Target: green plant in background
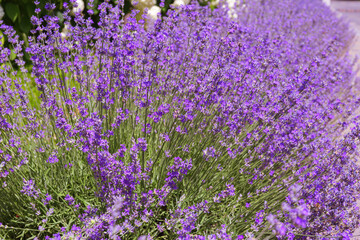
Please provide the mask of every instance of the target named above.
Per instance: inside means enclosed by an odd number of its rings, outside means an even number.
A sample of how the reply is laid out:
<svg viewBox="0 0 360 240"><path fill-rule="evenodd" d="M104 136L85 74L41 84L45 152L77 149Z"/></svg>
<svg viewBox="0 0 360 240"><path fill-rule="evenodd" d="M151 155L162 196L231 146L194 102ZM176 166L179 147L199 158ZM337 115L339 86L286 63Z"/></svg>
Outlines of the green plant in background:
<svg viewBox="0 0 360 240"><path fill-rule="evenodd" d="M333 28L339 22L324 9L312 13L311 9L321 9L321 5L303 1L254 1L246 8L230 9L230 5L213 9L193 5L165 12L170 3L144 0L137 4L132 1L115 7L105 1L90 19L83 19L89 12L79 6L78 14L71 13L74 6L60 2L46 7L55 18L32 18L38 31L33 38L29 37L29 52L33 66L23 67L21 60L21 44L8 26L0 26L14 46L11 51L5 48L1 51L0 97L0 239L43 239L52 235L57 239L209 239L251 239L275 239L275 235L288 239L319 233L345 236L359 215L349 215L358 185L352 182L359 170L348 158L349 152L355 151L349 139L360 139L360 127L340 143L332 143L332 125L328 124L337 110L350 109L357 99L348 98L349 109L336 102L338 93L349 86L351 73L347 59L338 57L348 39L344 28ZM148 7L146 22L135 18L136 12L124 18L133 7L145 14ZM335 233L329 230L334 221L349 221ZM337 191L332 185L336 180L348 187ZM168 15L163 21L147 22L158 18L160 13ZM291 3L298 11L297 16L288 10ZM322 219L332 219L331 223L318 222L319 214ZM175 0L173 5L185 5L185 0ZM300 45L298 39L304 36L306 47ZM337 38L337 45L323 46ZM11 52L18 53L10 62L8 57ZM314 28L314 21L322 24ZM66 25L69 32L61 32Z"/></svg>
<svg viewBox="0 0 360 240"><path fill-rule="evenodd" d="M35 13L35 0L0 0L0 18L5 24L13 27L16 32L24 42L26 47L28 47L28 42L27 40L32 27L31 22L31 18ZM63 4L68 3L73 5L78 4L78 8L82 9L82 13L86 18L91 17L95 24L99 21L99 13L98 6L105 0L38 0L37 8L41 9L40 18L49 13L45 10L45 3L54 3L57 7L50 13L57 16L61 25L61 28L64 28L63 21ZM161 13L165 15L171 4L178 5L188 4L190 0L167 0L163 1L159 0L136 1L132 0L124 0L124 9L125 14L130 13L132 9L136 8L137 3L140 2L139 6L141 6L141 11L143 10L142 6L149 7L161 5ZM25 61L29 64L30 62L29 56L24 50ZM198 1L202 5L207 5L209 1ZM118 0L109 0L108 2L115 4ZM6 47L12 48L9 43L5 42ZM12 61L16 57L12 52L11 59ZM93 14L89 15L88 10L93 10ZM90 8L89 2L93 2Z"/></svg>
<svg viewBox="0 0 360 240"><path fill-rule="evenodd" d="M35 3L31 0L0 0L1 7L0 12L0 16L5 24L13 26L17 33L25 43L26 48L28 46L27 37L32 27L31 22L31 16L34 15L35 7ZM40 8L44 8L46 1L42 0L40 4ZM25 56L25 60L29 61L29 56L24 52ZM10 60L12 60L16 57L13 53ZM6 41L5 46L12 48ZM62 0L57 1L60 7Z"/></svg>
<svg viewBox="0 0 360 240"><path fill-rule="evenodd" d="M45 11L45 3L54 3L57 7L49 14L55 15L59 18L59 22L62 28L64 27L63 22L63 4L66 2L71 4L71 0L38 0L39 3L36 7L35 2L37 1L29 0L0 0L0 19L2 19L3 23L7 25L12 26L16 32L25 43L25 48L28 47L28 38L30 31L32 27L31 20L31 16L35 15L35 7L41 9L40 18L49 13ZM98 21L98 12L97 7L104 0L94 0L92 9L94 13L92 17L95 23ZM87 3L90 1L86 0L78 0L76 1L82 9L83 14L87 17L89 16L86 10L89 10L90 8ZM28 63L30 63L29 55L24 51L25 61ZM5 47L13 48L6 40ZM12 52L11 60L14 60L16 56ZM127 11L130 11L129 2L127 5Z"/></svg>

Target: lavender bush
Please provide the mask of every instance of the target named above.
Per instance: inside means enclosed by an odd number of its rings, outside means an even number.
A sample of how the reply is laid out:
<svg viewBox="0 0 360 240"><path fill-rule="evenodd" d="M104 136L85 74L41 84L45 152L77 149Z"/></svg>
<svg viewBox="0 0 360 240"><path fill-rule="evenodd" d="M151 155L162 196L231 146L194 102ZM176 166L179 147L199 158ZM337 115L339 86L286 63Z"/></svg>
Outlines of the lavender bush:
<svg viewBox="0 0 360 240"><path fill-rule="evenodd" d="M358 103L354 93L352 65L345 54L352 37L347 26L319 1L302 0L260 1L253 0L230 7L222 2L214 9L193 4L169 10L164 18L153 21L146 19L136 20L137 11L125 16L122 2L115 6L105 2L100 5L98 28L93 27L93 22L78 12L72 19L69 5L64 4L64 18L69 27L66 37L61 35L57 17L50 15L43 18L32 16L33 28L28 50L33 66L29 72L21 58L22 43L11 28L2 23L1 29L13 45L17 58L11 62L9 49L1 47L1 116L1 150L0 234L5 238L42 239L288 239L342 237L347 240L359 223L359 212L354 199L359 195L359 167L355 164L360 130L352 113ZM345 137L338 136L346 128L351 129ZM34 84L38 87L36 91L27 90ZM49 4L45 7L50 11L56 6Z"/></svg>

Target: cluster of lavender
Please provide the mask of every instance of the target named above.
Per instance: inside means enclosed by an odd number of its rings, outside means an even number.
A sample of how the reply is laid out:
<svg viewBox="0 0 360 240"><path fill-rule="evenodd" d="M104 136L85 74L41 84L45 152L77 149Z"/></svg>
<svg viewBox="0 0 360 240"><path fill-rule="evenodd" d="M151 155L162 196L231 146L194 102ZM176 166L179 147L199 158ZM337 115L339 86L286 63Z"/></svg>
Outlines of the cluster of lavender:
<svg viewBox="0 0 360 240"><path fill-rule="evenodd" d="M69 29L66 36L62 36L58 18L50 14L44 18L33 16L31 20L34 26L27 50L33 65L30 71L24 65L21 52L23 44L8 25L0 26L18 57L13 61L9 61L10 49L0 48L0 78L1 82L0 111L1 147L0 234L8 238L59 239L255 239L271 238L288 239L314 237L349 237L358 224L359 214L355 199L359 194L359 168L355 163L360 130L351 115L358 102L352 94L354 90L352 66L344 53L352 37L347 28L321 1L303 0L260 1L252 0L230 6L222 2L214 9L193 4L174 8L145 27L146 19L136 20L138 10L125 17L122 2L115 6L106 1L99 6L99 28L94 28L91 19L85 19L79 10L72 18L69 4L64 3L64 20ZM344 138L337 136L345 128L352 128ZM46 9L50 11L56 6L47 3ZM27 91L35 83L37 92Z"/></svg>

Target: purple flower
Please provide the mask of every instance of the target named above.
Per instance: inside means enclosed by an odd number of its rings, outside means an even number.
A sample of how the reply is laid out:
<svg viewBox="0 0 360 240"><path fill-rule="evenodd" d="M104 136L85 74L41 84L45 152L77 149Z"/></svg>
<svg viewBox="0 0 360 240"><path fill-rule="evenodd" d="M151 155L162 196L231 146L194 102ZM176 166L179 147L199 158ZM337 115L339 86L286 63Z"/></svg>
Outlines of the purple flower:
<svg viewBox="0 0 360 240"><path fill-rule="evenodd" d="M36 190L35 182L31 179L27 180L23 179L23 187L21 191L23 193L26 195L30 196L36 199L39 195L40 192L37 188Z"/></svg>
<svg viewBox="0 0 360 240"><path fill-rule="evenodd" d="M46 194L46 198L44 199L42 199L42 202L45 204L43 205L47 205L52 199L52 196L48 194Z"/></svg>
<svg viewBox="0 0 360 240"><path fill-rule="evenodd" d="M173 165L169 166L168 169L169 170L167 174L168 177L164 180L166 181L168 186L170 186L173 190L177 189L177 187L176 183L182 180L183 178L191 168L192 166L191 159L185 160L185 161L180 158L181 157L176 157L175 156Z"/></svg>
<svg viewBox="0 0 360 240"><path fill-rule="evenodd" d="M147 144L145 139L143 138L139 138L138 141L138 145L137 143L138 148L142 150L142 151L146 151L147 149Z"/></svg>
<svg viewBox="0 0 360 240"><path fill-rule="evenodd" d="M139 237L138 240L151 240L152 238L148 235L143 235Z"/></svg>
<svg viewBox="0 0 360 240"><path fill-rule="evenodd" d="M120 211L124 204L124 199L123 197L119 197L115 200L112 211L112 215L115 219L116 218L120 217Z"/></svg>
<svg viewBox="0 0 360 240"><path fill-rule="evenodd" d="M203 7L195 3L161 12L164 16L150 23L149 12L126 7L122 1L118 3L88 1L88 14L99 13L96 17L74 11L76 0L63 4L62 19L53 14L31 16L33 27L26 51L33 66L26 68L22 53L23 43L11 27L0 24L1 31L8 43L0 48L0 101L1 157L4 161L0 175L11 188L13 174L20 174L29 180L26 157L33 155L50 163L69 159L60 170L61 174L52 174L54 184L64 178L77 182L76 178L89 177L79 191L74 191L79 201L100 205L85 210L68 194L64 199L79 215L77 223L68 233L64 230L61 237L99 239L108 233L112 239L147 237L144 225L157 224L164 238L176 236L180 239L231 239L240 234L250 239L263 232L265 215L276 236L291 239L295 233L304 235L349 233L354 230L360 215L359 211L353 211L359 191L359 168L352 157L358 155L357 143L360 138L360 127L351 115L359 102L355 95L344 91L357 92L351 61L343 54L353 37L341 21L318 1L283 0L253 1L233 5L220 2L220 6ZM40 196L44 206L54 203L50 195L40 195L58 187L48 186L40 191L35 185L44 168L38 168L29 181L24 181L22 191L25 198ZM23 220L43 217L37 205L31 204L32 209ZM339 133L349 127L354 126L343 139L338 138ZM243 203L247 209L257 207L257 211L241 212ZM48 2L44 8L52 12L56 6ZM29 91L27 83L35 83L35 91ZM53 164L49 171L56 170L57 164ZM154 9L160 10L154 3L149 4ZM270 201L275 195L278 201ZM165 0L159 4L166 7ZM49 208L47 216L53 215Z"/></svg>
<svg viewBox="0 0 360 240"><path fill-rule="evenodd" d="M276 234L282 236L284 236L285 235L287 230L284 224L280 222L276 222L278 223L275 225Z"/></svg>
<svg viewBox="0 0 360 240"><path fill-rule="evenodd" d="M64 199L67 201L69 205L73 205L75 201L73 197L67 194Z"/></svg>
<svg viewBox="0 0 360 240"><path fill-rule="evenodd" d="M277 221L274 215L270 214L269 214L266 219L269 221L270 225L275 225Z"/></svg>
<svg viewBox="0 0 360 240"><path fill-rule="evenodd" d="M51 216L54 212L54 208L51 208L47 211L46 215L47 217Z"/></svg>
<svg viewBox="0 0 360 240"><path fill-rule="evenodd" d="M125 156L125 152L127 151L126 146L123 144L121 144L119 149L118 150L115 154L115 156L117 156L121 158Z"/></svg>
<svg viewBox="0 0 360 240"><path fill-rule="evenodd" d="M51 154L53 155L50 155L47 161L49 163L57 163L59 160L55 154Z"/></svg>

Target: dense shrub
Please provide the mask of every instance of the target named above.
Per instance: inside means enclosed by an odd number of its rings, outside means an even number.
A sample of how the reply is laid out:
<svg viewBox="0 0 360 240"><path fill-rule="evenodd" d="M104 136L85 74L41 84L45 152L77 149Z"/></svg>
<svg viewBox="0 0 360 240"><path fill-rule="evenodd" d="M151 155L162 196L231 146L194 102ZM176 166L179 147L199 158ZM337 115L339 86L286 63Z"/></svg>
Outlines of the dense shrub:
<svg viewBox="0 0 360 240"><path fill-rule="evenodd" d="M16 32L24 42L26 47L28 47L27 39L31 29L32 25L30 20L32 15L33 15L36 7L40 10L43 10L39 12L41 18L48 14L57 16L59 19L58 23L64 35L67 31L67 27L64 23L63 12L63 4L65 3L70 5L70 15L79 10L86 18L91 18L94 22L95 26L99 19L99 15L98 6L105 0L51 0L53 1L45 0L2 0L0 3L0 17L4 22L6 24L13 27ZM144 0L140 1L134 0L124 0L122 11L126 14L135 8L143 11L145 6L150 8L149 14L153 16L158 12L165 14L171 4L180 5L188 4L190 0L165 0L160 8L158 5L160 4L160 0ZM46 11L45 6L48 2L55 4L55 8L51 10L51 12ZM30 65L30 56L25 52L23 52L26 63ZM10 49L13 50L11 45L3 38L3 44ZM14 52L9 56L12 61L16 56ZM109 0L105 1L115 4L118 0ZM204 5L208 4L208 0L204 1L201 1L200 4Z"/></svg>
<svg viewBox="0 0 360 240"><path fill-rule="evenodd" d="M65 3L64 20L70 26L67 38L61 38L57 16L32 17L34 37L29 39L29 53L33 66L29 76L21 58L21 43L9 26L0 26L18 53L15 61L20 71L16 71L9 61L9 49L1 48L1 176L0 209L1 234L8 238L43 238L50 235L55 239L185 239L301 238L308 236L341 236L348 238L358 223L355 198L359 192L358 178L359 168L355 163L360 130L350 116L357 103L352 93L352 66L344 53L352 37L343 23L319 1L302 0L261 1L253 0L229 9L223 2L214 10L194 4L168 11L166 16L154 22L136 21L135 12L125 18L121 4L115 7L105 2L99 6L99 27L94 27L91 19L78 14L71 20L70 10ZM34 80L37 86L37 92L29 92L27 87ZM345 127L353 127L344 138L338 136ZM55 6L50 4L46 8L50 10Z"/></svg>
<svg viewBox="0 0 360 240"><path fill-rule="evenodd" d="M63 32L66 32L66 26L64 26L63 18L62 14L63 10L63 3L68 3L71 7L71 14L79 9L85 17L91 17L95 24L99 19L97 6L104 0L51 0L53 1L45 0L2 0L0 3L0 18L6 24L13 27L16 32L24 42L25 46L28 47L27 39L32 27L30 19L34 13L36 6L39 10L43 10L39 13L42 18L46 15L56 15L59 19L58 23ZM50 2L56 5L55 7L51 12L45 11L45 5ZM128 13L132 8L130 0L126 0L124 11ZM24 50L24 59L28 65L30 63L30 57ZM12 50L12 45L8 43L5 39L3 39L5 46ZM13 52L10 57L12 61L16 56ZM88 11L92 11L92 15L88 15ZM113 4L115 0L110 0Z"/></svg>

